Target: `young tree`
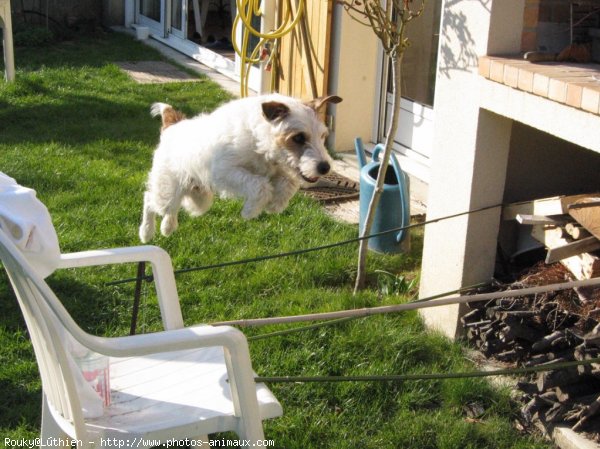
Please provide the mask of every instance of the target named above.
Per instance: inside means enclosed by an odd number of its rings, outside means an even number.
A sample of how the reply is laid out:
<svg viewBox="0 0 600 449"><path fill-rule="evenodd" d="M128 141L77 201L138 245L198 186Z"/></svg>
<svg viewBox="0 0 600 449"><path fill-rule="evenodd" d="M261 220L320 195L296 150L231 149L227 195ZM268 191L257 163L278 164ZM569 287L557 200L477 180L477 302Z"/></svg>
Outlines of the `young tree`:
<svg viewBox="0 0 600 449"><path fill-rule="evenodd" d="M426 0L339 0L352 19L362 24L370 27L382 44L383 50L390 62L392 79L392 93L393 97L392 112L385 143L385 147L377 177L376 187L370 202L361 236L369 236L379 200L383 191L385 175L388 167L393 144L393 140L398 128L401 98L401 67L404 54L410 43L406 35L406 26L415 18L421 15L425 6ZM368 239L360 240L358 260L358 270L355 285L355 293L364 287L366 276L366 259L368 248Z"/></svg>

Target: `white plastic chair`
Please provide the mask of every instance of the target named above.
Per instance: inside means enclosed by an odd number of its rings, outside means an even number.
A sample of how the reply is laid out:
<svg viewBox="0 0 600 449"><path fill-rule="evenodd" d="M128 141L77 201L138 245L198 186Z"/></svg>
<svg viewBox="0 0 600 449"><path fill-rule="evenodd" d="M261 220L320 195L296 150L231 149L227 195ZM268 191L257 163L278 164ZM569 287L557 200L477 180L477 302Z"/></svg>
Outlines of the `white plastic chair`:
<svg viewBox="0 0 600 449"><path fill-rule="evenodd" d="M119 447L147 447L163 444L169 440L201 439L214 432L233 431L243 440L255 442L264 438L262 420L282 415L281 406L265 385L255 383L246 338L241 332L231 327L193 326L184 328L170 258L161 248L148 246L84 252L61 255L59 268L64 268L145 261L151 262L165 331L140 335L108 338L89 335L78 326L46 283L35 271L20 251L0 227L0 258L8 274L23 313L38 363L42 381L43 399L41 438L44 443L57 447L67 447L72 439L81 447L98 447L112 445ZM92 351L109 357L110 365L111 403L98 418L84 418L76 380L78 375L65 341L65 335Z"/></svg>

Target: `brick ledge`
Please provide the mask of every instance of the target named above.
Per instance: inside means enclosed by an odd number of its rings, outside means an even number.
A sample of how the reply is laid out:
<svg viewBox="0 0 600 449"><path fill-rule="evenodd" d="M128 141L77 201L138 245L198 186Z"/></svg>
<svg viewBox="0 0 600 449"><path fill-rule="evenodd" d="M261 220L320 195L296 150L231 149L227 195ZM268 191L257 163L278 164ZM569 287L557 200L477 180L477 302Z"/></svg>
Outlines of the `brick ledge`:
<svg viewBox="0 0 600 449"><path fill-rule="evenodd" d="M551 62L535 63L525 60L519 56L510 57L490 56L481 56L479 60L479 74L485 78L505 85L520 90L564 104L600 116L600 64L584 64Z"/></svg>

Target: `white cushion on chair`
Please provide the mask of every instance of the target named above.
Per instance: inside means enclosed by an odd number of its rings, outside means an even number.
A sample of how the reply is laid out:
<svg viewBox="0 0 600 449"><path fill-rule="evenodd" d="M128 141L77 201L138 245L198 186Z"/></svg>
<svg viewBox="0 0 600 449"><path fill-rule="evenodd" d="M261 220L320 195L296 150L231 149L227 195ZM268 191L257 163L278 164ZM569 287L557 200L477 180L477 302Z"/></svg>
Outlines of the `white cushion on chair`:
<svg viewBox="0 0 600 449"><path fill-rule="evenodd" d="M44 278L50 275L58 266L60 258L60 250L57 236L47 209L37 198L34 190L21 186L12 178L0 172L0 226L13 241L37 272Z"/></svg>

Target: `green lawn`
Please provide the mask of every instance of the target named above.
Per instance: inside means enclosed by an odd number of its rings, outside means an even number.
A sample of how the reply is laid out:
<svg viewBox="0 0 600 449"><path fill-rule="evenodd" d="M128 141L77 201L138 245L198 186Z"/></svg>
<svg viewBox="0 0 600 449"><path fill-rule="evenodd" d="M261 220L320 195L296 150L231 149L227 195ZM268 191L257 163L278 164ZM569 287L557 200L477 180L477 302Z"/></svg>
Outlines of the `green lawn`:
<svg viewBox="0 0 600 449"><path fill-rule="evenodd" d="M51 212L63 252L139 244L137 230L141 213L143 184L159 134L159 122L149 116L149 105L156 101L168 102L190 114L210 110L230 97L206 78L194 83L141 85L132 81L113 64L122 60L161 60L159 54L124 35L111 33L38 48L16 49L17 81L11 84L0 83L0 170L35 190ZM482 379L387 383L270 384L284 408L283 417L265 423L266 437L275 441L277 448L425 448L542 448L550 445L518 433L511 426L516 410L505 391L494 390ZM422 233L418 230L412 233L413 251L410 255L370 257L369 289L356 296L352 295L357 245L349 245L307 255L177 275L183 315L187 324L225 320L328 311L397 303L409 299L395 281L418 278ZM289 335L250 342L254 368L260 376L423 373L471 370L460 345L426 331L416 313L371 317ZM193 220L181 213L179 230L169 238L157 237L153 243L170 252L175 268L192 267L327 244L356 237L357 227L333 221L311 200L298 194L284 213L245 222L240 216L241 202L218 200L207 215ZM40 380L26 330L4 273L0 277L0 446L6 438L35 438L40 426ZM101 335L124 335L128 333L134 285L105 286L108 281L132 277L137 267L132 266L60 271L51 276L48 281L83 328ZM138 330L146 333L160 328L159 313L152 287L145 284ZM463 406L480 403L486 410L477 420L468 420ZM248 336L285 328L285 326L246 330Z"/></svg>

